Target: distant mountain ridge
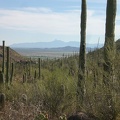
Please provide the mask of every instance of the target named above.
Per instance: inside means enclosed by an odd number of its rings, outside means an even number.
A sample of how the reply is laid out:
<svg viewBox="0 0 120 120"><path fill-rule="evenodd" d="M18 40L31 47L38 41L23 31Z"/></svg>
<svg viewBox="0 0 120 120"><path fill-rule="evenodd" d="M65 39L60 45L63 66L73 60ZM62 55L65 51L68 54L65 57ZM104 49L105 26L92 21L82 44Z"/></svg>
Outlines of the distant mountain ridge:
<svg viewBox="0 0 120 120"><path fill-rule="evenodd" d="M80 43L76 41L72 41L66 42L59 40L53 40L55 41L47 42L42 42L28 43L21 43L13 44L9 47L14 48L56 48L69 46L72 47L79 47L80 45ZM94 44L87 44L85 45L89 48L97 48L98 47L99 48L103 46L103 44L98 44L100 45Z"/></svg>
<svg viewBox="0 0 120 120"><path fill-rule="evenodd" d="M24 56L44 56L49 57L47 56L52 57L62 57L63 53L65 55L69 55L67 54L72 55L74 53L79 53L79 47L75 47L68 46L64 47L52 48L12 48L20 54ZM93 49L95 48L86 48L86 52L91 51L95 50Z"/></svg>

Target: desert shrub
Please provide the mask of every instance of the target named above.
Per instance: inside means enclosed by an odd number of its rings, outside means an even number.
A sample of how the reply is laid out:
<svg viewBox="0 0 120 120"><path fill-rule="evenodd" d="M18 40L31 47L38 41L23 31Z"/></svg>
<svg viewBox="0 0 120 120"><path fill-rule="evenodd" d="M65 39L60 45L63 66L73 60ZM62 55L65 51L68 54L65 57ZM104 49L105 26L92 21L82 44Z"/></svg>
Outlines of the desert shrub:
<svg viewBox="0 0 120 120"><path fill-rule="evenodd" d="M41 67L41 79L36 78L36 80L33 79L33 82L29 82L29 76L28 78L28 82L27 82L23 84L22 81L22 76L25 71L24 66L17 64L15 70L15 74L12 85L11 84L10 89L6 89L4 85L2 85L1 92L3 92L6 96L6 101L10 104L11 108L17 111L19 111L15 105L23 103L28 109L32 106L34 107L33 112L31 109L31 113L34 113L33 117L38 116L37 111L47 111L47 112L52 120L56 119L61 115L65 113L65 114L69 115L75 112L76 110L76 91L77 75L78 56L70 56L70 57L62 59L62 63L61 64L61 60L48 60L42 61ZM84 105L82 109L82 110L86 112L94 115L101 120L104 120L111 115L114 111L111 110L111 106L107 106L106 97L108 94L105 92L107 91L103 84L103 75L105 74L103 70L103 62L104 64L102 57L102 49L101 51L97 50L97 54L94 50L94 56L91 51L90 55L87 60L87 76L85 84L85 88ZM120 64L119 59L120 61L120 55L118 51L114 62L115 64L114 72L115 78L114 85L111 86L112 94L113 101L117 118L119 120L120 118L120 93ZM35 69L36 70L38 74L38 66L36 63L35 65L31 65L31 77L33 77L34 73ZM27 96L27 104L23 99L23 95ZM22 106L19 108L23 109L25 106ZM74 74L69 70L74 71L75 74ZM18 70L22 70L22 74L20 71ZM98 54L99 51L99 56Z"/></svg>
<svg viewBox="0 0 120 120"><path fill-rule="evenodd" d="M70 79L65 77L64 75L65 73L60 71L59 69L58 69L53 72L51 77L50 78L43 81L43 86L45 86L45 91L43 92L45 92L43 96L44 96L43 100L44 104L44 107L45 109L50 111L50 112L53 116L58 115L63 112L65 112L66 108L67 106L67 108L73 104L75 99L75 82L71 77Z"/></svg>

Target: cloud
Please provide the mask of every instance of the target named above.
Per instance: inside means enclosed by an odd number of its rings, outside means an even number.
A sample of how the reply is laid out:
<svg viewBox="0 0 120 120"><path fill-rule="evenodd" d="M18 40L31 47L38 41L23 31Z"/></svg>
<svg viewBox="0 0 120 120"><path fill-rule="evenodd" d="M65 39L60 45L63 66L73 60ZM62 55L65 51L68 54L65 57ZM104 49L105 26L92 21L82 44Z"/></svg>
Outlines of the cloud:
<svg viewBox="0 0 120 120"><path fill-rule="evenodd" d="M31 31L39 33L49 34L56 35L79 35L80 31L80 10L77 9L71 10L64 12L56 12L50 9L51 8L47 8L39 7L41 8L27 7L29 8L25 8L14 10L0 9L0 28L11 29L18 30ZM104 35L105 31L105 16L102 14L97 15L97 10L96 12L95 10L88 10L87 21L87 35ZM120 29L118 25L117 30ZM98 11L98 12L102 12L104 11Z"/></svg>
<svg viewBox="0 0 120 120"><path fill-rule="evenodd" d="M99 4L103 3L106 3L108 1L106 0L107 1L103 0L89 0L86 2L91 3L101 3Z"/></svg>
<svg viewBox="0 0 120 120"><path fill-rule="evenodd" d="M35 9L37 8L25 8L21 10L0 10L0 27L6 28L8 29L25 30L36 31L41 33L54 34L78 34L79 32L79 14L75 13L76 12L71 13L67 12L68 13L60 13L52 12L52 10L46 8L42 9L44 8Z"/></svg>
<svg viewBox="0 0 120 120"><path fill-rule="evenodd" d="M37 8L33 7L28 7L26 8L21 9L24 11L35 12L37 12L48 13L52 12L52 10L48 8L42 7L35 7Z"/></svg>

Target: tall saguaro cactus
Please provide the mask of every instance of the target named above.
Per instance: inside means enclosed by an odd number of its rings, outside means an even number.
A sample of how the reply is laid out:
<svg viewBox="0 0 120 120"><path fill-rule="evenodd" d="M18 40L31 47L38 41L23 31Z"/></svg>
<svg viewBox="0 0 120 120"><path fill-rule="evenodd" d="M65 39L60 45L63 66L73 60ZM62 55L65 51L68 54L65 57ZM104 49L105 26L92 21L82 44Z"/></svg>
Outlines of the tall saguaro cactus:
<svg viewBox="0 0 120 120"><path fill-rule="evenodd" d="M40 80L41 72L41 60L42 59L38 58L39 68L39 78Z"/></svg>
<svg viewBox="0 0 120 120"><path fill-rule="evenodd" d="M103 80L104 84L107 89L111 89L110 86L112 86L113 82L114 74L113 76L114 72L114 67L115 51L115 41L114 43L115 39L114 41L115 37L115 32L114 34L115 29L115 25L116 11L116 0L107 0L106 18L106 31L105 36L104 51L104 68L105 74Z"/></svg>
<svg viewBox="0 0 120 120"><path fill-rule="evenodd" d="M7 47L7 58L6 71L6 82L8 85L9 79L9 65L10 67L9 62L10 57L9 54L9 47Z"/></svg>
<svg viewBox="0 0 120 120"><path fill-rule="evenodd" d="M81 41L80 45L79 60L79 64L78 77L77 92L77 100L78 104L82 104L81 105L83 104L84 92L84 88L85 80L86 74L85 76L86 72L86 25L87 13L86 6L87 8L86 1L87 0L82 0L81 9L82 7L81 14Z"/></svg>
<svg viewBox="0 0 120 120"><path fill-rule="evenodd" d="M29 76L31 76L31 59L30 57L29 64Z"/></svg>
<svg viewBox="0 0 120 120"><path fill-rule="evenodd" d="M5 65L5 41L3 41L3 58L2 71L4 75Z"/></svg>
<svg viewBox="0 0 120 120"><path fill-rule="evenodd" d="M5 106L5 100L6 98L4 93L0 93L0 110L2 110Z"/></svg>
<svg viewBox="0 0 120 120"><path fill-rule="evenodd" d="M104 66L104 70L108 72L109 74L113 69L113 63L115 55L115 47L114 42L115 32L114 34L115 29L115 25L116 9L116 0L107 0L107 4L106 15L106 30L105 37L104 52L104 58L105 62Z"/></svg>
<svg viewBox="0 0 120 120"><path fill-rule="evenodd" d="M106 31L105 36L104 53L104 74L105 72L103 79L104 84L105 88L106 100L106 105L103 106L107 108L109 107L107 106L111 106L108 110L107 109L108 113L110 113L110 116L112 116L112 119L110 119L109 114L108 114L107 119L111 120L116 120L116 112L115 108L114 93L113 89L114 87L113 88L114 82L114 67L115 51L115 41L114 43L115 35L115 26L116 10L116 0L107 0L106 18Z"/></svg>
<svg viewBox="0 0 120 120"><path fill-rule="evenodd" d="M14 64L12 62L11 67L11 73L10 80L10 84L11 84L13 79L14 73Z"/></svg>

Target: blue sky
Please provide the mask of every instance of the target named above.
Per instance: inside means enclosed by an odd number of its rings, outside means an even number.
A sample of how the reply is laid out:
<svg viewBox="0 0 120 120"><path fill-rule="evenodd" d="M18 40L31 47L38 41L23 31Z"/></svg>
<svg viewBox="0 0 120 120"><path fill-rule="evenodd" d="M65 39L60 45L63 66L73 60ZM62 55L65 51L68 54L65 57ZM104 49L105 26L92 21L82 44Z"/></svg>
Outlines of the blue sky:
<svg viewBox="0 0 120 120"><path fill-rule="evenodd" d="M10 45L14 43L35 42L52 41L56 39L61 40L66 42L71 41L80 41L80 24L81 4L81 0L0 0L0 44L4 40L6 41L6 45ZM98 38L100 43L104 43L105 26L106 10L106 4L107 0L87 0L87 43L98 43ZM120 0L117 0L117 9L116 24L115 35L116 39L120 38L120 7L119 9L120 4Z"/></svg>

